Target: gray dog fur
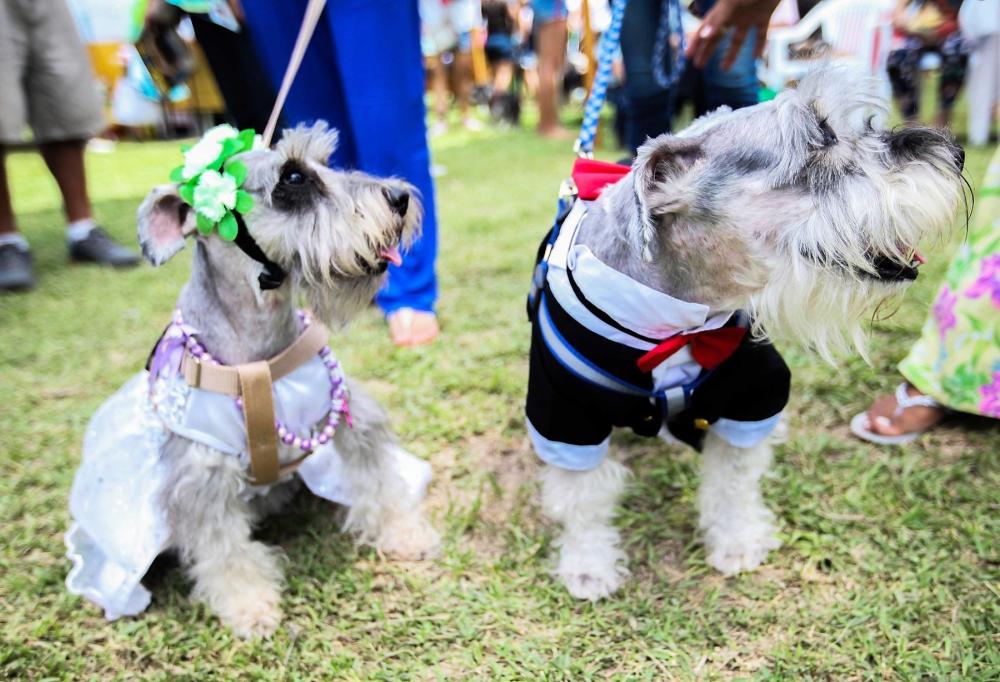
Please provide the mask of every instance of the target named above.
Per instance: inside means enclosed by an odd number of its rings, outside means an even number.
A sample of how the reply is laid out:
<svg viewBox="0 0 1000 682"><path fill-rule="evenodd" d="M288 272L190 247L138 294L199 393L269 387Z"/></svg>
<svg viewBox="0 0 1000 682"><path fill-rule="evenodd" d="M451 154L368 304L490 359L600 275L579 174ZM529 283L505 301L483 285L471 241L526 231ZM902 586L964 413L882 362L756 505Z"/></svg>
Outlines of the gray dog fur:
<svg viewBox="0 0 1000 682"><path fill-rule="evenodd" d="M245 217L248 230L266 254L290 273L284 285L272 291L261 291L256 280L263 267L217 235L196 235L193 212L184 205L172 184L153 189L138 211L139 239L147 259L157 266L183 248L186 235L195 234L192 273L177 302L185 321L200 331L199 340L226 365L268 359L290 345L299 332L295 307L303 299L316 317L339 329L369 302L384 281L385 265L378 252L413 238L420 221L420 204L412 197L402 216L390 206L387 191L414 193L413 188L400 181L331 170L326 163L336 144L336 133L319 124L286 132L273 149L248 152L240 157L249 171L244 187L255 198L255 208ZM294 493L295 481L275 485L266 496L245 500L247 473L236 458L173 435L162 451L170 471L163 492L173 542L195 583L193 593L240 636L268 635L279 625L282 578L279 550L251 539L252 525L264 514L278 509ZM338 429L334 440L357 500L346 512L343 528L389 556L410 560L428 558L437 552L439 538L393 468L392 449L399 447L384 410L353 381L350 385L353 428ZM291 163L304 181L294 191L281 186ZM300 456L293 447L279 444L279 457L284 464Z"/></svg>
<svg viewBox="0 0 1000 682"><path fill-rule="evenodd" d="M903 291L910 282L877 280L875 258L880 256L903 268L909 265L918 242L942 242L951 236L962 189L962 152L947 133L929 128L879 129L885 108L868 79L852 69L826 68L807 75L796 89L785 91L773 101L737 111L721 110L699 119L681 133L650 139L641 149L629 175L606 189L592 206L576 240L606 264L648 286L679 299L708 305L714 312L744 309L752 315L755 335L788 340L810 347L829 359L852 345L865 355L864 318L879 302ZM578 472L547 467L543 473L542 507L561 527L557 575L575 597L595 600L615 592L628 572L612 520L629 472L610 458L592 471ZM735 448L710 431L705 442L699 498L700 522L710 565L727 574L755 568L778 543L771 513L764 505L758 482L771 465L770 443L747 449Z"/></svg>

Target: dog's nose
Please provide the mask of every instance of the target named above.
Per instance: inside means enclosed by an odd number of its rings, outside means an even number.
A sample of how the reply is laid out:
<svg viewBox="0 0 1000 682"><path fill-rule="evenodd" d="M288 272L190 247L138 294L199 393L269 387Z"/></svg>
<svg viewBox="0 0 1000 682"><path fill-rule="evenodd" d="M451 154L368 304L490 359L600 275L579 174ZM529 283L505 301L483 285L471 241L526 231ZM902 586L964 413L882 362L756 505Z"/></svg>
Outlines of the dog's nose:
<svg viewBox="0 0 1000 682"><path fill-rule="evenodd" d="M384 188L383 193L390 207L400 216L405 216L408 208L410 197L409 193L405 190L397 188Z"/></svg>
<svg viewBox="0 0 1000 682"><path fill-rule="evenodd" d="M965 154L965 150L959 145L955 145L953 152L953 155L957 166L960 171L964 169Z"/></svg>

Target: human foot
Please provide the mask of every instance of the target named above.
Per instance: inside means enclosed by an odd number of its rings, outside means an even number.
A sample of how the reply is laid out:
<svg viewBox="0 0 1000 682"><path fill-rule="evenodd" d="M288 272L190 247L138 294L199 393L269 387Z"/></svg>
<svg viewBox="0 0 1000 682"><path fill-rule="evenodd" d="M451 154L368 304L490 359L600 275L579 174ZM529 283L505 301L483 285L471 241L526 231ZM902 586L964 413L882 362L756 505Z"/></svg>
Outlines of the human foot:
<svg viewBox="0 0 1000 682"><path fill-rule="evenodd" d="M138 264L140 259L138 253L122 245L113 239L102 227L94 226L86 236L69 242L69 250L71 259L77 262L93 263L115 267L132 267Z"/></svg>
<svg viewBox="0 0 1000 682"><path fill-rule="evenodd" d="M32 269L32 257L28 249L14 243L0 244L0 291L17 291L31 289L34 285L34 277Z"/></svg>
<svg viewBox="0 0 1000 682"><path fill-rule="evenodd" d="M538 127L538 134L542 137L552 140L567 140L572 137L572 133L568 130L558 125L548 127Z"/></svg>
<svg viewBox="0 0 1000 682"><path fill-rule="evenodd" d="M851 423L851 431L860 438L880 444L900 444L910 442L935 425L945 416L947 410L931 398L923 394L914 387L905 382L898 386L894 396L880 396L868 411L855 416Z"/></svg>
<svg viewBox="0 0 1000 682"><path fill-rule="evenodd" d="M391 339L395 345L400 347L424 345L433 342L440 332L436 316L433 312L416 310L411 308L401 308L387 315Z"/></svg>

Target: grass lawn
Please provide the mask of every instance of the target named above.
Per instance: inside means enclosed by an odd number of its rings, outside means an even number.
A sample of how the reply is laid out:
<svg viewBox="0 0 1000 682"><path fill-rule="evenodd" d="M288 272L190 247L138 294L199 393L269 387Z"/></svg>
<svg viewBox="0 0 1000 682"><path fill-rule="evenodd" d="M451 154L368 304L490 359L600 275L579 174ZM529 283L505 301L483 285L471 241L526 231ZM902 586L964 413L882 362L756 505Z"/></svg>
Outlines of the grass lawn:
<svg viewBox="0 0 1000 682"><path fill-rule="evenodd" d="M429 507L446 540L442 558L430 564L393 564L355 547L338 531L331 506L302 495L287 513L264 524L259 535L287 553L286 620L271 641L235 640L204 608L188 600L189 582L169 565L150 575L155 600L143 617L107 623L94 606L65 592L62 536L67 524L66 504L86 422L101 402L142 365L190 268L186 252L163 268L118 272L66 265L58 196L37 155L13 153L8 164L21 226L33 244L40 287L30 294L0 297L0 677L24 679L444 679L889 678L997 679L1000 674L1000 494L999 431L984 421L952 422L907 449L877 448L850 438L845 426L851 416L898 381L894 368L918 330L947 262L947 251L937 253L896 314L873 329L873 368L852 357L834 369L788 344L781 345L794 374L790 441L778 448L776 472L765 493L779 515L784 546L757 572L726 579L708 568L694 533L697 456L618 433L614 450L636 473L620 519L634 577L616 598L597 604L576 602L548 576L553 534L538 516L534 478L537 467L521 422L529 337L523 304L536 245L551 219L557 187L572 162L568 143L545 143L527 131L452 133L434 141L434 160L448 169L438 183L442 339L429 349L396 350L374 308L332 344L347 366L387 404L405 443L435 466ZM177 143L120 144L113 154L87 157L97 215L112 233L132 243L136 204L178 161ZM968 176L978 183L993 149L969 150Z"/></svg>

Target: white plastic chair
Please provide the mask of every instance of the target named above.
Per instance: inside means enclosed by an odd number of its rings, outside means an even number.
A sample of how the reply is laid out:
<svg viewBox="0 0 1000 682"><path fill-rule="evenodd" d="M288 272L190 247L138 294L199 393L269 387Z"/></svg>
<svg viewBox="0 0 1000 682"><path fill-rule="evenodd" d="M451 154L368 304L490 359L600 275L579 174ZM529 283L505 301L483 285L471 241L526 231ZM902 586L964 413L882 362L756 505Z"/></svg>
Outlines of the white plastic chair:
<svg viewBox="0 0 1000 682"><path fill-rule="evenodd" d="M795 25L785 28L776 28L769 32L767 48L765 52L766 64L762 72L762 80L770 89L781 90L790 82L797 81L810 70L828 61L857 63L878 78L885 80L885 63L891 37L891 13L895 4L894 0L825 0L817 5ZM789 46L807 40L816 30L821 30L823 41L831 47L828 53L817 59L793 59L789 53Z"/></svg>

